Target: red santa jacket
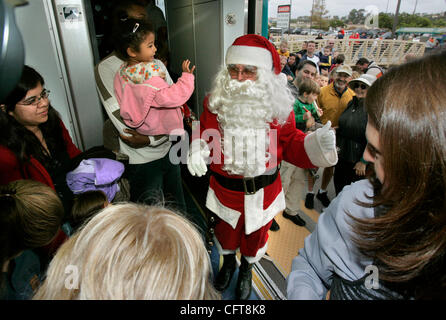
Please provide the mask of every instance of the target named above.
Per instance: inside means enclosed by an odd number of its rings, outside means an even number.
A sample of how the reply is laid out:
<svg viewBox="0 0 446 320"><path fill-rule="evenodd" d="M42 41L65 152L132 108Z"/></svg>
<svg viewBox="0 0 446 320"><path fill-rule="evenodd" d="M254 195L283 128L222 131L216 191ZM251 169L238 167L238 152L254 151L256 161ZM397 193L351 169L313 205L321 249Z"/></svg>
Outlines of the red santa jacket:
<svg viewBox="0 0 446 320"><path fill-rule="evenodd" d="M220 185L212 175L210 181L210 186L207 197L206 206L213 212L229 224L230 224L234 229L241 214L245 214L245 233L249 234L257 230L268 223L278 213L286 208L284 193L283 193L280 176L271 184L251 195L248 195L244 193L226 189ZM270 128L277 130L277 142L270 145L269 151L273 159L278 159L273 163L268 163L266 166L267 170L273 170L283 159L301 168L309 168L316 167L310 159L307 150L309 146L304 142L308 136L301 131L296 129L294 113L292 110L285 124L280 125L276 122L270 123ZM208 106L208 96L204 101L204 110L200 118L200 138L209 143L211 139L207 139L203 132L209 129L219 130L217 115L209 111ZM239 176L230 175L222 169L224 162L223 154L221 154L221 159L220 163L211 163L210 170L226 177L235 178L243 178ZM211 151L211 158L214 150L221 150L220 141L213 141L213 147Z"/></svg>

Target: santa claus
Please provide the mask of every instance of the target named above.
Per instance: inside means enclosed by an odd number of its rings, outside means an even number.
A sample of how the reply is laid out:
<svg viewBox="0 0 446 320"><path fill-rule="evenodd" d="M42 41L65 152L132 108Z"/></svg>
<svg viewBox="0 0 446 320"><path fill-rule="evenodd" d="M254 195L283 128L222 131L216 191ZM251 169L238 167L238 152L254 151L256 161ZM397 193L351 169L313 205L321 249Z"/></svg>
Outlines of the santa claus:
<svg viewBox="0 0 446 320"><path fill-rule="evenodd" d="M212 91L204 100L204 110L200 117L199 130L194 132L188 156L188 168L192 175L202 176L207 172L207 164L210 164L210 183L206 201L207 208L215 214L217 220L214 230L216 246L224 258L223 265L216 278L215 287L222 292L228 287L236 267L236 250L241 250L241 262L237 284L236 295L238 299L247 299L251 293L252 265L264 255L267 249L268 231L275 215L283 211L286 206L278 168L282 159L302 168L325 167L334 165L337 161L334 133L329 129L330 123L313 133L306 135L296 128L293 107L294 99L287 86L286 77L280 73L280 59L274 46L263 36L249 34L237 38L227 51L225 65L217 74Z"/></svg>

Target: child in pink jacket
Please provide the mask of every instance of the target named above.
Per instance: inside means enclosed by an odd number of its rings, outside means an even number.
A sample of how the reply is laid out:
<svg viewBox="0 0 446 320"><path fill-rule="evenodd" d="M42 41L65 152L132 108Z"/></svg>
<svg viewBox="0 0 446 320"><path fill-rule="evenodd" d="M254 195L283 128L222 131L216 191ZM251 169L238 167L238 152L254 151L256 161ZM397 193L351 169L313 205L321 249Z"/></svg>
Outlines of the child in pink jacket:
<svg viewBox="0 0 446 320"><path fill-rule="evenodd" d="M160 60L153 60L157 50L154 44L155 35L151 25L144 21L132 19L122 20L115 38L117 51L125 61L115 76L114 83L115 94L120 107L120 114L124 122L130 127L135 128L138 133L145 135L156 135L169 134L180 135L184 132L183 127L183 119L181 107L190 97L194 90L194 77L193 73L195 66L190 69L190 60L183 61L182 66L183 73L176 83L170 86L164 79L166 75L160 72Z"/></svg>

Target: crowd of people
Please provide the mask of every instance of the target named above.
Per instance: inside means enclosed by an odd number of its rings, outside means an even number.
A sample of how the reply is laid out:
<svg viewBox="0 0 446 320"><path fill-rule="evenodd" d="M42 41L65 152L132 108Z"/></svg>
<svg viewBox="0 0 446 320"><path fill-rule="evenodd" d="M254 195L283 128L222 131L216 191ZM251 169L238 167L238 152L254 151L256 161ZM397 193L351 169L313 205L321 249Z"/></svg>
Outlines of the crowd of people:
<svg viewBox="0 0 446 320"><path fill-rule="evenodd" d="M98 91L109 119L107 142L112 148L81 151L74 145L66 128L49 98L44 79L34 67L25 66L18 84L0 104L0 225L1 299L220 299L238 269L235 297L243 301L252 297L252 268L267 253L269 232L281 228L273 218L280 214L301 228L306 223L299 214L301 199L308 209L313 209L315 197L324 207L316 228L305 240L305 245L294 259L287 281L288 299L428 299L445 297L446 211L446 122L445 53L428 55L385 71L371 61L361 57L353 68L343 63L342 53L335 57L331 41L317 54L314 42L309 41L301 52L289 53L286 41L277 48L263 36L249 34L238 37L227 50L224 63L215 76L185 157L188 170L193 179L209 178L205 207L208 225L206 236L187 212L181 181L180 166L169 157L172 145L169 135L181 136L184 131L185 103L194 90L194 66L186 59L182 66L183 72L175 83L157 53L156 35L163 29L151 26L146 11L147 1L127 0L116 9L112 27L117 49L99 63L96 69ZM206 239L209 235L223 263L214 276ZM321 188L314 194L315 171L323 169ZM337 198L328 199L327 186L333 178Z"/></svg>
<svg viewBox="0 0 446 320"><path fill-rule="evenodd" d="M288 44L286 40L282 40L277 51L281 57L288 57L281 72L286 75L291 89L298 105L293 108L296 115L296 123L301 130L305 131L312 127L315 123L324 124L330 121L336 133L340 159L337 164L337 173L334 179L336 194L340 192L344 186L365 176L367 162L361 158L365 148L365 128L366 118L362 106L367 90L375 80L383 75L383 68L364 57L359 59L353 68L344 64L344 55L334 50L334 40L330 39L320 51L316 53L315 41L305 41L300 51L292 53L288 51ZM302 171L302 169L288 165L284 160L282 168L282 178L285 183L284 189L287 194L287 208L283 216L290 219L300 227L306 223L298 216L302 191L305 187L302 181L307 180L307 192L305 198L305 208L314 209L314 198L318 199L324 207L328 207L330 200L327 193L327 189L334 176L335 166L323 168L321 187L315 196L313 189L315 172L311 170ZM309 85L307 81L304 89L300 88L304 79L312 80L312 87L318 87L310 92L306 92ZM308 96L311 92L315 99L308 103ZM293 76L289 76L292 69L296 70ZM347 114L353 115L351 119L347 119ZM351 169L343 169L346 164ZM304 98L304 92L308 94Z"/></svg>

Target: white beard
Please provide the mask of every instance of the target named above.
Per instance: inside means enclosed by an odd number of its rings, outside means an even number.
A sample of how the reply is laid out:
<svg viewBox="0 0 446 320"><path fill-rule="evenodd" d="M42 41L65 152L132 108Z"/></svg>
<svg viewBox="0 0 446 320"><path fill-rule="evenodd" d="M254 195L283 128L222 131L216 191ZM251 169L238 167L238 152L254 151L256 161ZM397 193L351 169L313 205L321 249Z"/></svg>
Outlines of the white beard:
<svg viewBox="0 0 446 320"><path fill-rule="evenodd" d="M247 80L243 82L231 79L225 67L218 74L209 101L209 110L216 114L222 138L221 144L224 161L222 169L233 175L240 175L246 177L253 177L265 173L268 161L273 160L269 151L270 139L275 139L276 135L270 131L270 123L276 120L280 123L285 123L291 111L294 99L282 78L264 70L258 69L257 74L259 78L255 81Z"/></svg>

